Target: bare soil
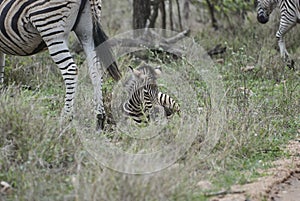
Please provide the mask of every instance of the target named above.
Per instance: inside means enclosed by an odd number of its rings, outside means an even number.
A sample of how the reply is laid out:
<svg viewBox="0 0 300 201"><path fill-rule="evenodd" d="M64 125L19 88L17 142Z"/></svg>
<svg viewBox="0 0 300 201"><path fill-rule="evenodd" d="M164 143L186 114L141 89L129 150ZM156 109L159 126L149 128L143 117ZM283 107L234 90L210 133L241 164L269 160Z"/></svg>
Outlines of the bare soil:
<svg viewBox="0 0 300 201"><path fill-rule="evenodd" d="M211 201L260 201L264 200L271 201L300 201L300 139L298 140L290 141L286 149L291 153L291 157L288 159L281 159L274 162L274 167L261 172L269 176L267 176L260 178L255 182L243 185L237 185L232 187L230 192L212 198Z"/></svg>
<svg viewBox="0 0 300 201"><path fill-rule="evenodd" d="M286 181L285 181L273 187L269 195L269 199L273 201L299 201L300 199L300 172L296 172L292 174L291 175Z"/></svg>

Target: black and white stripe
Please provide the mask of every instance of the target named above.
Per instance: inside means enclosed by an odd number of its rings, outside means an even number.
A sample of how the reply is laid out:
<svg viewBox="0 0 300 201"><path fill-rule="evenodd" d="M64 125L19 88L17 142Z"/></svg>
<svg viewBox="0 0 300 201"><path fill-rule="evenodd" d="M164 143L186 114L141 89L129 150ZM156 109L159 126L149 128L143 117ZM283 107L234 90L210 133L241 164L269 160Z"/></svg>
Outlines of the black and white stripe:
<svg viewBox="0 0 300 201"><path fill-rule="evenodd" d="M267 23L269 19L269 16L276 7L279 7L280 11L280 23L278 31L276 32L276 36L278 40L278 45L280 49L280 51L281 57L287 60L289 55L286 49L285 41L284 40L284 36L292 27L296 25L297 21L298 23L300 19L300 1L298 0L257 0L257 20L261 23Z"/></svg>
<svg viewBox="0 0 300 201"><path fill-rule="evenodd" d="M129 95L128 99L123 105L123 109L126 115L127 115L137 123L145 123L149 122L150 118L150 114L153 112L153 108L156 104L161 106L164 108L166 117L170 117L175 113L180 113L180 107L178 103L168 95L163 93L159 91L156 81L161 72L160 68L154 68L148 65L143 65L135 70L131 68L132 74L125 84L126 89Z"/></svg>
<svg viewBox="0 0 300 201"><path fill-rule="evenodd" d="M102 72L99 67L101 60L114 79L118 80L121 76L116 64L113 59L110 49L108 47L104 52L101 48L101 53L104 53L105 57L98 52L96 47L108 39L106 35L102 30L100 24L101 0L4 0L0 0L0 82L3 83L4 79L4 54L24 56L35 54L43 50L48 49L50 55L59 68L64 80L66 89L66 93L64 111L64 115L70 115L73 109L78 73L79 72L67 45L70 32L74 31L82 46L86 55L90 74L95 91L95 101L97 106L98 128L102 128L105 115L103 104L101 88L102 78Z"/></svg>

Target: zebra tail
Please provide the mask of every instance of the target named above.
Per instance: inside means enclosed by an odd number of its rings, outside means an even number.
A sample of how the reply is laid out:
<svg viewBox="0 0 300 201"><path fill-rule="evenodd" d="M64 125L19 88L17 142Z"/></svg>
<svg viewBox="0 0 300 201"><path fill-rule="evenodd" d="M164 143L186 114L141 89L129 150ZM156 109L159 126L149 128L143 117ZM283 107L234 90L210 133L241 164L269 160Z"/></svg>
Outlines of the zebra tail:
<svg viewBox="0 0 300 201"><path fill-rule="evenodd" d="M103 42L107 41L108 37L103 30L100 23L98 22L94 19L93 34L93 36L96 53L103 65L108 71L112 78L117 81L121 79L121 74L118 68L118 66L113 55L112 50L110 46L107 42L105 43ZM98 46L101 45L101 48Z"/></svg>

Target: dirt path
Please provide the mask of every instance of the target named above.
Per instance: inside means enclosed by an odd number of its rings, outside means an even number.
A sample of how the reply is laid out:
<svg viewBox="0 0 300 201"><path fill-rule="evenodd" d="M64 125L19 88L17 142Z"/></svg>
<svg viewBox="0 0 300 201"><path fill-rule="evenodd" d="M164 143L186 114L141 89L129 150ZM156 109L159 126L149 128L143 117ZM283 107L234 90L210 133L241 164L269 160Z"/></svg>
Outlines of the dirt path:
<svg viewBox="0 0 300 201"><path fill-rule="evenodd" d="M269 199L273 201L299 201L300 199L300 172L294 172L296 173L292 174L290 178L280 184L273 187L269 195Z"/></svg>
<svg viewBox="0 0 300 201"><path fill-rule="evenodd" d="M211 201L259 201L263 200L274 201L300 201L300 139L298 140L292 141L288 144L287 149L291 152L292 157L288 159L282 159L274 162L275 167L263 172L270 176L263 177L252 183L247 184L243 185L237 185L232 187L231 189L233 193L220 196L212 198Z"/></svg>

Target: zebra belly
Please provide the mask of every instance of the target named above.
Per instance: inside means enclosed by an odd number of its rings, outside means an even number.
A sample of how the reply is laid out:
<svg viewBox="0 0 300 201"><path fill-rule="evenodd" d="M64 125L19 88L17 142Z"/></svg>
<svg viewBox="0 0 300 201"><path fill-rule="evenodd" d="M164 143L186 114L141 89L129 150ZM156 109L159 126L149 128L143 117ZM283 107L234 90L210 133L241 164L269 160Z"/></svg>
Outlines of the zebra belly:
<svg viewBox="0 0 300 201"><path fill-rule="evenodd" d="M6 54L11 55L26 56L30 55L35 54L46 49L47 49L47 47L45 43L42 39L40 35L31 33L27 33L26 36L24 36L22 40L19 38L9 35L7 36L10 36L10 40L9 40L0 33L0 51Z"/></svg>

